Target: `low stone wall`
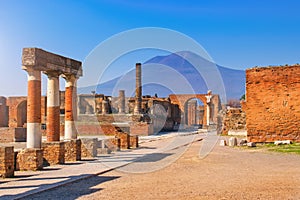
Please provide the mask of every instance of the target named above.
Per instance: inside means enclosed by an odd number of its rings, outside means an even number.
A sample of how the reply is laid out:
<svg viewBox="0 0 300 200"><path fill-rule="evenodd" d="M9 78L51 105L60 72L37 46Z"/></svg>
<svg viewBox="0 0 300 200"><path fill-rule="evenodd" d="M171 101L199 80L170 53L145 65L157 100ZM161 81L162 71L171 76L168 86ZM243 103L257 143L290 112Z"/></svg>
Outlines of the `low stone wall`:
<svg viewBox="0 0 300 200"><path fill-rule="evenodd" d="M65 141L65 161L77 161L81 160L81 140L79 139L75 140L71 140Z"/></svg>
<svg viewBox="0 0 300 200"><path fill-rule="evenodd" d="M152 135L154 133L153 126L154 125L143 122L139 122L137 123L131 123L130 126L130 134L133 135L145 135L143 136Z"/></svg>
<svg viewBox="0 0 300 200"><path fill-rule="evenodd" d="M36 170L41 170L43 167L43 150L41 149L31 149L27 148L17 152L16 159L16 164L15 169L18 170L24 171L29 170L35 171Z"/></svg>
<svg viewBox="0 0 300 200"><path fill-rule="evenodd" d="M44 153L43 157L44 159L44 165L46 166L58 164L64 164L65 162L65 143L60 141L56 142L44 142L43 141L42 146Z"/></svg>
<svg viewBox="0 0 300 200"><path fill-rule="evenodd" d="M5 127L1 127L0 130L0 143L18 142L25 142L26 140L26 128L18 127L19 128Z"/></svg>
<svg viewBox="0 0 300 200"><path fill-rule="evenodd" d="M6 147L0 146L0 177L4 178L13 177L14 175L14 147Z"/></svg>
<svg viewBox="0 0 300 200"><path fill-rule="evenodd" d="M231 108L227 110L224 117L224 121L223 125L222 134L229 135L236 135L240 134L244 135L247 134L246 129L246 115L244 111L240 108Z"/></svg>

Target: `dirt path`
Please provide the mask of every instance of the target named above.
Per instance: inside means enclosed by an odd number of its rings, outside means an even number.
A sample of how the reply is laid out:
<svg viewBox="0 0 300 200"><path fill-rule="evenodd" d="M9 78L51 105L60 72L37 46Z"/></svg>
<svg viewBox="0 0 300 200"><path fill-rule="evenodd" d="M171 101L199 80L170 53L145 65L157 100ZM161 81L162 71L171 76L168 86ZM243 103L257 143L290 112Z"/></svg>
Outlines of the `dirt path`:
<svg viewBox="0 0 300 200"><path fill-rule="evenodd" d="M163 169L151 173L141 174L131 174L118 171L114 171L95 177L75 183L37 195L30 197L30 199L38 198L49 199L59 198L68 199L120 199L124 200L131 199L230 199L300 199L300 156L274 153L258 152L227 147L216 146L213 151L204 159L198 159L198 153L202 142L196 142L188 149L180 159Z"/></svg>

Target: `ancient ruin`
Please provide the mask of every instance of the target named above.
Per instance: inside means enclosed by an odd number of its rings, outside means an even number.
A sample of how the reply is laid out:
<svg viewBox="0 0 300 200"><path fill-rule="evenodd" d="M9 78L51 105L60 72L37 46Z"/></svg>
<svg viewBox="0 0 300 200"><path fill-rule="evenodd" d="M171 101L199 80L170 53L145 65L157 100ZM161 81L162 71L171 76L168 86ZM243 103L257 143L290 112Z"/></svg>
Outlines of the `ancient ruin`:
<svg viewBox="0 0 300 200"><path fill-rule="evenodd" d="M273 142L277 140L283 140L300 141L300 105L298 102L300 95L300 65L294 65L292 66L266 67L257 68L257 67L246 70L246 99L245 108L248 140L254 142Z"/></svg>
<svg viewBox="0 0 300 200"><path fill-rule="evenodd" d="M67 161L76 161L86 156L92 157L98 154L120 149L138 148L138 135L149 135L164 131L174 131L191 127L204 128L218 124L218 113L221 108L219 96L214 94L210 91L206 94L178 94L172 94L167 98L152 97L148 95L142 96L142 68L141 63L136 63L136 88L135 97L128 97L125 90L120 90L118 98L95 93L77 95L77 80L82 74L81 62L45 51L37 48L24 48L22 56L22 69L28 73L28 97L0 97L0 142L26 142L26 148L17 150L12 147L1 147L1 154L0 158L6 164L2 166L1 177L12 177L15 170L38 170L48 165L61 164ZM47 96L41 96L41 77L44 73L47 77ZM106 140L90 139L86 138L78 139L78 133L82 136L109 136ZM59 91L59 77L63 77L66 81L65 91Z"/></svg>

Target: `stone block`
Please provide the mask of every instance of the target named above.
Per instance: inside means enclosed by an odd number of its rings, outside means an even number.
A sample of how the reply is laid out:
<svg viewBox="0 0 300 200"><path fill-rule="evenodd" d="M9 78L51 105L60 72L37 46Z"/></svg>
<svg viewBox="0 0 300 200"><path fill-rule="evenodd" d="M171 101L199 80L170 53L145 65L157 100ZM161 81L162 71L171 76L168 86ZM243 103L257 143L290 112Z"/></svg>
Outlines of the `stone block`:
<svg viewBox="0 0 300 200"><path fill-rule="evenodd" d="M227 145L226 140L220 140L220 146L226 146Z"/></svg>
<svg viewBox="0 0 300 200"><path fill-rule="evenodd" d="M0 146L0 177L4 178L13 177L14 175L14 147L12 146L8 147Z"/></svg>
<svg viewBox="0 0 300 200"><path fill-rule="evenodd" d="M282 141L275 141L274 144L277 145L291 144L292 142L289 140L284 140Z"/></svg>
<svg viewBox="0 0 300 200"><path fill-rule="evenodd" d="M82 158L91 157L96 157L97 155L98 139L96 138L82 138L80 139L81 141L81 156Z"/></svg>
<svg viewBox="0 0 300 200"><path fill-rule="evenodd" d="M118 138L111 138L106 140L105 141L105 147L106 147L113 151L119 151L121 147L121 140Z"/></svg>
<svg viewBox="0 0 300 200"><path fill-rule="evenodd" d="M229 143L228 145L232 147L237 145L237 138L235 137L230 137L229 140L228 144Z"/></svg>
<svg viewBox="0 0 300 200"><path fill-rule="evenodd" d="M81 160L81 140L79 139L73 140L66 140L65 143L65 161L77 161Z"/></svg>
<svg viewBox="0 0 300 200"><path fill-rule="evenodd" d="M28 149L23 149L18 152L16 158L16 167L15 165L16 170L26 171L29 170L34 171L43 169L43 151L42 149L38 149L26 148Z"/></svg>
<svg viewBox="0 0 300 200"><path fill-rule="evenodd" d="M256 147L256 143L252 142L248 142L247 145L249 147Z"/></svg>
<svg viewBox="0 0 300 200"><path fill-rule="evenodd" d="M247 145L247 140L245 139L241 139L243 140L240 140L239 144L240 146Z"/></svg>
<svg viewBox="0 0 300 200"><path fill-rule="evenodd" d="M43 155L44 161L44 165L46 166L60 164L64 164L65 162L65 142L58 141L56 142L43 142L42 144L42 148L44 152Z"/></svg>

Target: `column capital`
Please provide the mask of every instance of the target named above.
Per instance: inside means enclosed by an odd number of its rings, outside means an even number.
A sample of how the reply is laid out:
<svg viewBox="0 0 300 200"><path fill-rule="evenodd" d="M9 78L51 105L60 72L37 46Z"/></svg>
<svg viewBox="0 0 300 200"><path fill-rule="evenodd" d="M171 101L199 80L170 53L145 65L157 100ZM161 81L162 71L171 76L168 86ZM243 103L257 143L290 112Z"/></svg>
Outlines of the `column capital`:
<svg viewBox="0 0 300 200"><path fill-rule="evenodd" d="M56 71L44 71L43 73L47 75L49 79L50 78L58 78L60 76L60 72Z"/></svg>

